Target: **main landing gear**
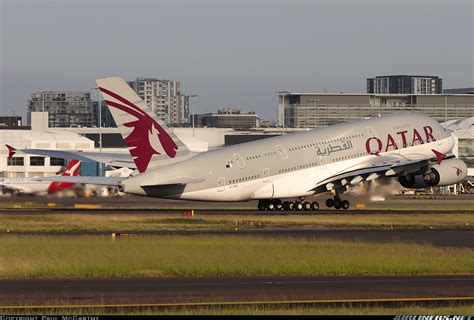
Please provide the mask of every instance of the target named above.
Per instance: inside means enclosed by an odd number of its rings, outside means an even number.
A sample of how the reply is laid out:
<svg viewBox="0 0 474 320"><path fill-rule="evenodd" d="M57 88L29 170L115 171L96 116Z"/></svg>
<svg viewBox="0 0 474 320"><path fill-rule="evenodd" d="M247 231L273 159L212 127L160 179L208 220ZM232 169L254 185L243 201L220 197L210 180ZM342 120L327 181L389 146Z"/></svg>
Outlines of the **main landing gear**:
<svg viewBox="0 0 474 320"><path fill-rule="evenodd" d="M313 202L305 201L301 198L292 202L288 201L283 202L279 199L259 200L258 207L259 210L278 211L315 211L319 210L319 206L318 202L314 201Z"/></svg>
<svg viewBox="0 0 474 320"><path fill-rule="evenodd" d="M350 204L348 200L341 200L336 194L333 199L331 198L327 199L326 202L326 206L330 208L330 207L334 207L336 209L342 209L340 208L347 210L350 206Z"/></svg>

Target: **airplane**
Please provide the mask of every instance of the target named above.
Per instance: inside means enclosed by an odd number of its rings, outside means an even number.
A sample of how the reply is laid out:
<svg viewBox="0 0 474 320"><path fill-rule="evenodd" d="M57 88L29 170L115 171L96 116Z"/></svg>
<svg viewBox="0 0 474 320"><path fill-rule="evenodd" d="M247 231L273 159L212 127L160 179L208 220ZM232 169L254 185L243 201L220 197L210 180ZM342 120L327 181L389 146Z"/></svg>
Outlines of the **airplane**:
<svg viewBox="0 0 474 320"><path fill-rule="evenodd" d="M467 165L451 153L455 142L455 137L435 120L427 116L413 113L400 113L340 124L236 145L201 153L191 152L120 77L97 79L97 84L135 163L139 173L127 178L81 177L59 177L41 178L42 180L87 183L118 186L120 191L131 194L160 198L211 201L241 201L258 200L258 209L263 210L319 210L318 202L306 201L306 197L327 192L332 194L326 201L326 206L338 209L349 209L349 200L341 198L349 186L384 178L396 178L404 188L416 188L451 185L463 180L467 173Z"/></svg>
<svg viewBox="0 0 474 320"><path fill-rule="evenodd" d="M15 191L22 193L43 193L47 192L49 193L71 188L76 184L69 182L48 182L50 181L45 182L39 181L34 178L0 178L0 184L3 188ZM80 161L76 160L72 160L65 169L59 176L68 177L73 177L79 175Z"/></svg>

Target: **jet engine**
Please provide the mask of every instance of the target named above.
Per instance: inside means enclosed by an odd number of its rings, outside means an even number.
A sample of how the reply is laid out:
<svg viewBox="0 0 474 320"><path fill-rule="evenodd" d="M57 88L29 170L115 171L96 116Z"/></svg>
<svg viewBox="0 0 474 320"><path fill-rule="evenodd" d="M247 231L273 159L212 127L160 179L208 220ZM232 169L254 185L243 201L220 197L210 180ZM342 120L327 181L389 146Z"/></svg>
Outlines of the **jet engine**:
<svg viewBox="0 0 474 320"><path fill-rule="evenodd" d="M440 165L435 165L430 168L423 176L423 180L430 186L443 186L455 184L461 182L467 175L467 166L462 160L458 159L451 159L443 161Z"/></svg>
<svg viewBox="0 0 474 320"><path fill-rule="evenodd" d="M402 186L406 188L423 188L433 186L445 186L455 184L461 182L467 175L467 166L461 159L449 159L443 161L440 165L436 164L432 166L424 173L420 175L407 175L399 177L399 181Z"/></svg>
<svg viewBox="0 0 474 320"><path fill-rule="evenodd" d="M406 188L411 188L416 189L429 187L424 180L422 175L418 175L408 174L410 175L399 176L399 181L402 186Z"/></svg>

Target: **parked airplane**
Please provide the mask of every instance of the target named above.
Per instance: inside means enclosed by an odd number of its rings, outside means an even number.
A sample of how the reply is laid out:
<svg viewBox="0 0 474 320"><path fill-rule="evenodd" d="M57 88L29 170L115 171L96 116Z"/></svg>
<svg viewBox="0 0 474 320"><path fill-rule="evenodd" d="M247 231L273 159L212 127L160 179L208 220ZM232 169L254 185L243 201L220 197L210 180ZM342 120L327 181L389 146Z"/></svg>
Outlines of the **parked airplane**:
<svg viewBox="0 0 474 320"><path fill-rule="evenodd" d="M76 184L69 182L51 182L47 181L45 182L39 181L34 178L0 178L0 184L3 188L24 193L34 193L51 192L55 192L66 189L72 188ZM68 177L73 177L79 175L80 161L72 160L67 167L59 176Z"/></svg>
<svg viewBox="0 0 474 320"><path fill-rule="evenodd" d="M121 78L97 79L97 84L115 120L140 174L128 178L76 177L52 177L47 180L114 185L118 185L123 192L151 197L211 201L246 201L258 198L260 210L318 210L319 203L305 201L305 197L329 191L333 194L325 203L329 207L348 209L350 203L341 198L348 186L385 177L396 177L404 187L411 188L448 185L458 183L467 175L466 163L450 154L455 142L454 137L435 120L424 115L405 113L374 118L265 139L201 153L191 152L156 116L152 111ZM298 198L294 202L283 199Z"/></svg>

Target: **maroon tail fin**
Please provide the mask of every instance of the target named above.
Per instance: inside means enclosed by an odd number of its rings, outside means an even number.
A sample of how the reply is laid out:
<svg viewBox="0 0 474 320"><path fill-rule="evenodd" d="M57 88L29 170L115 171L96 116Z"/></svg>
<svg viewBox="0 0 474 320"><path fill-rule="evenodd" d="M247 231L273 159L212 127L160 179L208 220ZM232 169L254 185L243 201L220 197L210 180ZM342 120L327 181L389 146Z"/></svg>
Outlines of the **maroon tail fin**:
<svg viewBox="0 0 474 320"><path fill-rule="evenodd" d="M16 148L13 147L7 144L6 143L6 147L8 148L8 159L11 159L14 155L16 152Z"/></svg>

